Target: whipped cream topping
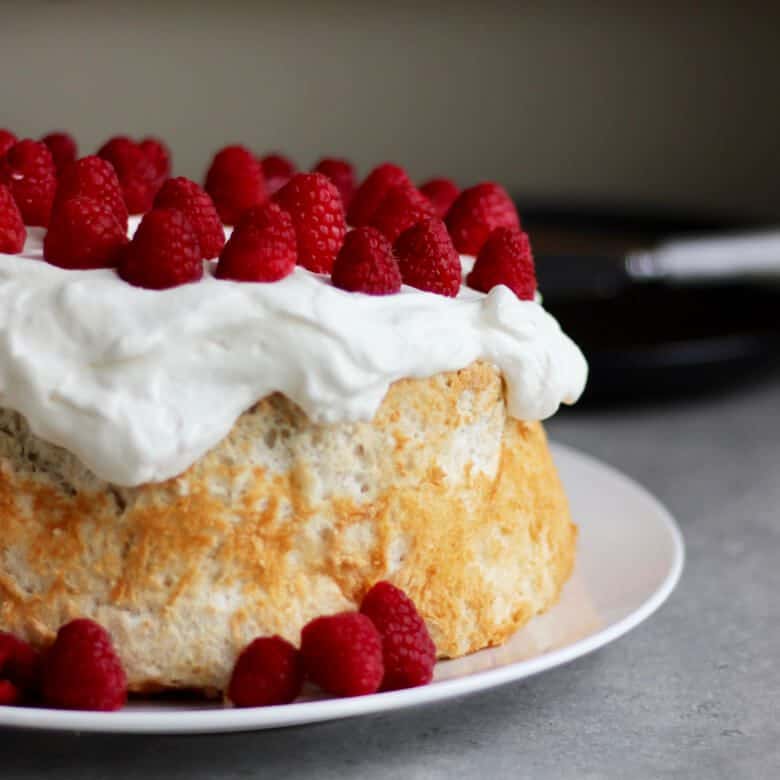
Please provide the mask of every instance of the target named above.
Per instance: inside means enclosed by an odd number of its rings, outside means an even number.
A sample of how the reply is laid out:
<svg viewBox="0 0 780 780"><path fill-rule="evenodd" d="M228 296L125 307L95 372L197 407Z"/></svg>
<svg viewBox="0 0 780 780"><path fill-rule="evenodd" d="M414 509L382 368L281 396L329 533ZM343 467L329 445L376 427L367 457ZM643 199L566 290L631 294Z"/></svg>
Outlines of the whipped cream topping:
<svg viewBox="0 0 780 780"><path fill-rule="evenodd" d="M68 271L42 261L42 230L31 228L23 255L0 255L0 405L22 413L35 434L70 451L103 480L125 486L164 480L180 473L226 436L239 416L261 398L278 390L296 403L317 423L371 420L393 381L406 377L422 378L461 368L480 358L496 364L505 376L509 414L523 420L539 420L554 414L560 403L574 403L584 388L588 368L581 352L537 301L521 301L502 285L485 294L463 287L456 300L406 287L398 295L374 297L337 290L325 278L299 267L283 281L263 285L214 279L210 263L202 281L163 291L144 290L125 283L112 270Z"/></svg>

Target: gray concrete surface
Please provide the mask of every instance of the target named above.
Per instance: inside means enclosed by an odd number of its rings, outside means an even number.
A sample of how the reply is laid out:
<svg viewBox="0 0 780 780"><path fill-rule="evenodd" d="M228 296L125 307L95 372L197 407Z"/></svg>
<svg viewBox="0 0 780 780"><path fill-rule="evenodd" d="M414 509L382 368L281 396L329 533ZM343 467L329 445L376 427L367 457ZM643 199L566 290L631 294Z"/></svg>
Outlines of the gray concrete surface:
<svg viewBox="0 0 780 780"><path fill-rule="evenodd" d="M762 780L780 776L780 688L778 666L780 631L780 379L768 379L726 394L648 407L563 413L548 425L552 436L606 460L639 480L664 501L679 520L687 542L688 563L678 590L656 616L627 636L595 654L522 683L456 701L385 715L273 732L209 737L104 737L0 731L0 777L81 780L163 777L167 779L276 777L285 778L519 778L746 778Z"/></svg>

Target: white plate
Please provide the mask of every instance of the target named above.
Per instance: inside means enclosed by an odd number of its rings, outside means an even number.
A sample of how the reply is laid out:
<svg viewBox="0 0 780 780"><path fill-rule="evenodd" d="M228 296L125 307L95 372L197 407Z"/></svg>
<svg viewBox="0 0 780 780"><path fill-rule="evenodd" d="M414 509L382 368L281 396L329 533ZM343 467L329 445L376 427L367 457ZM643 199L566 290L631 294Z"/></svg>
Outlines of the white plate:
<svg viewBox="0 0 780 780"><path fill-rule="evenodd" d="M566 663L616 639L649 617L667 598L680 578L684 557L683 539L672 517L658 501L635 482L593 458L556 443L553 450L580 533L576 570L556 607L527 626L503 646L437 665L434 683L420 688L345 699L310 698L293 704L268 708L234 709L206 703L133 703L117 713L74 712L45 709L0 707L0 726L114 733L192 733L225 732L273 728L386 711L456 697L520 679Z"/></svg>

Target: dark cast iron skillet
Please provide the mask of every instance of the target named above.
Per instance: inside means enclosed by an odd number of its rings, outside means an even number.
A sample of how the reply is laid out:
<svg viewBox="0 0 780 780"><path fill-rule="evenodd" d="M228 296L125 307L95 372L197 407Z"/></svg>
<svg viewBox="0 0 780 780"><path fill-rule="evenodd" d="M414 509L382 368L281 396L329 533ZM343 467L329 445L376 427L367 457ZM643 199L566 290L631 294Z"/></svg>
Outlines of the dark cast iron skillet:
<svg viewBox="0 0 780 780"><path fill-rule="evenodd" d="M666 238L756 227L751 221L621 209L535 206L524 206L520 197L519 210L534 247L539 286L546 307L584 351L590 366L589 383L582 401L593 402L644 400L717 390L780 368L780 285L733 280L715 285L690 285L633 281L623 271L623 258L628 250L650 247Z"/></svg>

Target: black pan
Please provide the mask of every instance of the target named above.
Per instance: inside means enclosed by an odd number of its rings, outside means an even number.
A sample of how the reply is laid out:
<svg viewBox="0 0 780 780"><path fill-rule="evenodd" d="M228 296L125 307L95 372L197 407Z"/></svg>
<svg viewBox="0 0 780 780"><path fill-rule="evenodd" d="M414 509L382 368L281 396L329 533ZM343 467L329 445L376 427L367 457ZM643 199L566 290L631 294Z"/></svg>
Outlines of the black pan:
<svg viewBox="0 0 780 780"><path fill-rule="evenodd" d="M712 286L635 282L623 272L623 257L628 250L647 247L674 236L757 226L749 221L608 210L521 208L521 213L535 249L539 286L546 307L582 348L590 364L589 382L583 401L642 400L716 390L780 368L780 286L735 281Z"/></svg>

